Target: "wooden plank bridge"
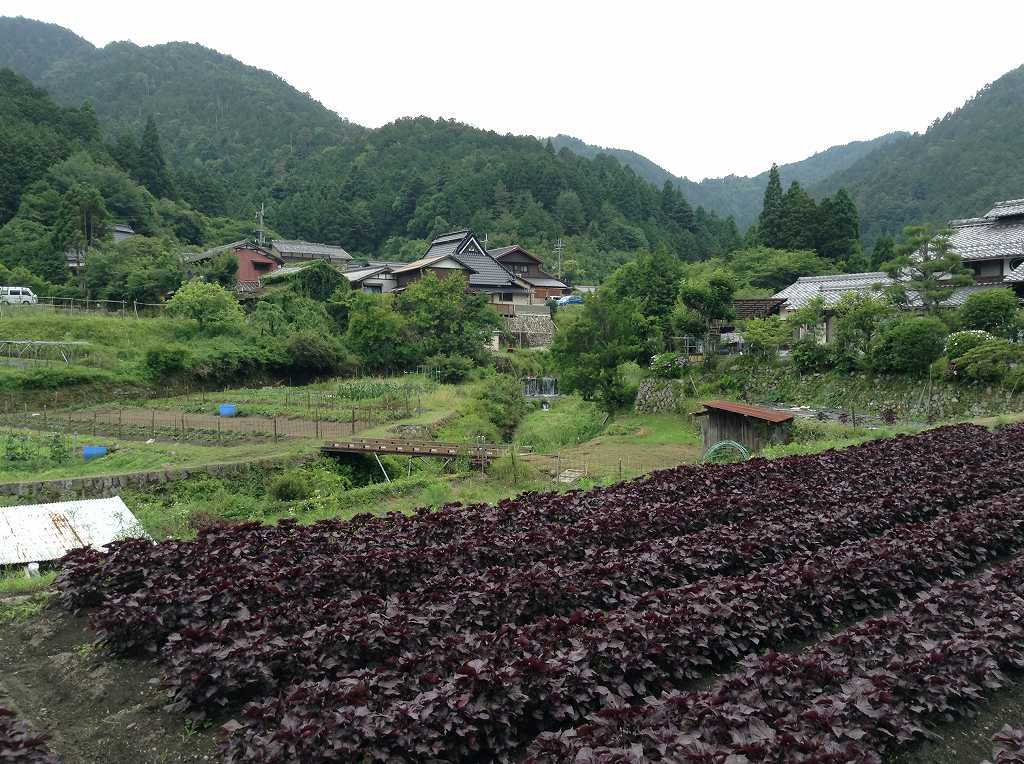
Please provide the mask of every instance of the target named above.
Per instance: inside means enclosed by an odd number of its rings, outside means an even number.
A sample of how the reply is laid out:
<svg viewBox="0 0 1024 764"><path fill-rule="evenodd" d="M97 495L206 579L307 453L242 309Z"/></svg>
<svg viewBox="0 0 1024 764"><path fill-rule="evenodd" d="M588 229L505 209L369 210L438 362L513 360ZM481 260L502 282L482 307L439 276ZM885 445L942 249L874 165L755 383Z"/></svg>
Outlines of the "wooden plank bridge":
<svg viewBox="0 0 1024 764"><path fill-rule="evenodd" d="M485 462L509 454L509 448L500 444L482 443L461 443L434 441L419 441L399 439L353 439L329 443L322 447L321 452L325 455L356 454L366 453L420 457L430 457L450 459L462 457L470 458L475 462Z"/></svg>

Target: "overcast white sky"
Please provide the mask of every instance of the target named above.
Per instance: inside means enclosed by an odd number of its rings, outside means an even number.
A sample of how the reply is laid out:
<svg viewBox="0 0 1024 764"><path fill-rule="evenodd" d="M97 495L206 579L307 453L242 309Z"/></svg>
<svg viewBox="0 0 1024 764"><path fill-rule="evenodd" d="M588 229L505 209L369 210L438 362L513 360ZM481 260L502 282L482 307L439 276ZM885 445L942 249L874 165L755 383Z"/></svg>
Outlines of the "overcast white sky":
<svg viewBox="0 0 1024 764"><path fill-rule="evenodd" d="M864 0L858 3L714 0L699 2L569 2L528 0L311 2L116 2L69 0L0 0L0 15L22 15L64 25L98 46L124 38L143 45L179 40L197 42L274 72L353 122L375 127L407 114L450 117L496 131L538 135L571 134L591 143L637 150L676 174L694 178L761 172L771 164L798 160L830 146L898 130L922 131L935 118L959 106L985 84L1024 63L1024 2Z"/></svg>

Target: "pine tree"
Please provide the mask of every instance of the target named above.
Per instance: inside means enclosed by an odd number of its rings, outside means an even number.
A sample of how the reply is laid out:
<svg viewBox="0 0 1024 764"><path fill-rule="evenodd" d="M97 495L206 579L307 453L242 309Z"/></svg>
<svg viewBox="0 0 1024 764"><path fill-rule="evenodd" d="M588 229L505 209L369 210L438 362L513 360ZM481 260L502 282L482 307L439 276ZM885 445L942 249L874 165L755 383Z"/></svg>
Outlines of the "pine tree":
<svg viewBox="0 0 1024 764"><path fill-rule="evenodd" d="M763 208L758 221L758 227L762 243L766 246L774 248L783 248L782 239L782 217L784 196L781 183L778 166L773 164L769 174L769 178L764 197Z"/></svg>
<svg viewBox="0 0 1024 764"><path fill-rule="evenodd" d="M137 178L156 198L174 198L175 194L171 177L164 158L156 124L152 116L149 116L143 131L136 166Z"/></svg>

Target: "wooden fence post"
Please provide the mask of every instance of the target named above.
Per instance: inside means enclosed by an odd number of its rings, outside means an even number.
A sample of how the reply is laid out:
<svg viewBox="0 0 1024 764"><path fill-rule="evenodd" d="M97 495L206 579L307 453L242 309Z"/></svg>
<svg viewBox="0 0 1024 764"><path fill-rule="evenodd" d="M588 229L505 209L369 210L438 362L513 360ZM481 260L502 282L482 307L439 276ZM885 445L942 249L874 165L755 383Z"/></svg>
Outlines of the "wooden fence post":
<svg viewBox="0 0 1024 764"><path fill-rule="evenodd" d="M118 437L120 440L123 436L123 429L122 425L123 417L122 418L123 413L123 409L119 407L118 412Z"/></svg>
<svg viewBox="0 0 1024 764"><path fill-rule="evenodd" d="M356 419L356 412L355 408L352 409L351 426L351 433L353 434L355 433Z"/></svg>
<svg viewBox="0 0 1024 764"><path fill-rule="evenodd" d="M151 437L155 437L155 408L151 412Z"/></svg>
<svg viewBox="0 0 1024 764"><path fill-rule="evenodd" d="M274 442L276 443L278 440L278 420L276 414L273 419L274 435Z"/></svg>

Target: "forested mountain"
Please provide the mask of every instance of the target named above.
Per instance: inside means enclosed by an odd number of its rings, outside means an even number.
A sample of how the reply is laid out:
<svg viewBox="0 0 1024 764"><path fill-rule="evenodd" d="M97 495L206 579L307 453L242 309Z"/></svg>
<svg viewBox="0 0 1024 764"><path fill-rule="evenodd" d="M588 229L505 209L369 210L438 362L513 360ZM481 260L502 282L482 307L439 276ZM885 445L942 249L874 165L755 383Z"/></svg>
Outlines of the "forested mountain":
<svg viewBox="0 0 1024 764"><path fill-rule="evenodd" d="M893 141L810 188L814 195L827 194L843 186L850 192L859 208L865 242L870 243L881 234L898 232L905 225L925 222L942 223L950 219L983 215L997 200L1024 197L1024 66L986 86L968 103L935 122L925 133L906 136Z"/></svg>
<svg viewBox="0 0 1024 764"><path fill-rule="evenodd" d="M205 196L208 205L220 196L222 207L211 212L250 217L253 204L258 205L263 188L313 154L365 132L271 73L241 63L233 58L195 44L175 43L146 47L118 41L99 50L61 27L21 18L0 18L0 68L8 67L30 78L34 83L45 88L57 102L76 106L89 99L109 138L140 133L149 115L156 119L169 163L184 177L181 193L195 203Z"/></svg>
<svg viewBox="0 0 1024 764"><path fill-rule="evenodd" d="M559 135L551 139L556 149L567 148L581 156L590 157L606 154L614 157L631 168L640 176L659 186L668 180L676 184L693 205L702 207L724 217L733 217L741 231L755 221L761 209L762 199L769 177L768 169L754 177L733 175L695 182L683 177L678 177L646 157L633 151L595 146L570 136ZM806 187L812 186L847 168L876 149L907 136L905 133L891 133L872 140L857 141L827 149L801 161L779 166L782 181L786 186L795 181Z"/></svg>
<svg viewBox="0 0 1024 764"><path fill-rule="evenodd" d="M179 200L197 212L249 219L261 203L267 203L267 220L280 234L340 244L361 255L411 258L422 251L423 239L444 230L470 225L494 243L518 241L549 257L558 238L562 238L568 277L597 281L638 251L663 247L684 259L697 260L736 248L740 239L734 223L692 208L675 188L655 188L612 159L586 160L565 152L561 155L535 138L507 136L449 121L407 118L373 131L350 124L275 76L196 45L178 43L148 47L116 42L98 50L69 44L69 37L49 45L55 61L47 68L34 59L31 68L58 103L77 105L88 99L98 115L109 157L124 172L158 198ZM8 38L25 34L34 21L0 19L0 65L24 63L27 59L7 46ZM137 163L138 156L152 157L156 133L167 165L166 178ZM34 34L59 36L59 28L39 24ZM191 236L209 244L206 232Z"/></svg>

